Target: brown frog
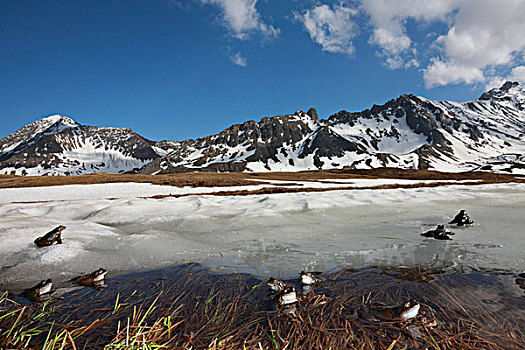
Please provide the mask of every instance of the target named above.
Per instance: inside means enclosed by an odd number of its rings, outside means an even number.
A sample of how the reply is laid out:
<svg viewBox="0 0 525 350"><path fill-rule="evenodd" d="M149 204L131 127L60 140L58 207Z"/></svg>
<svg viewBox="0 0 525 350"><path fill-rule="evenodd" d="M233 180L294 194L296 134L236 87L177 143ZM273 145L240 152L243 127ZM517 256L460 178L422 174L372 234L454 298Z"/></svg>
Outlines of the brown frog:
<svg viewBox="0 0 525 350"><path fill-rule="evenodd" d="M43 280L35 286L31 288L25 290L20 294L25 297L31 301L36 302L41 302L48 299L52 294L51 290L53 285L53 284L51 279Z"/></svg>
<svg viewBox="0 0 525 350"><path fill-rule="evenodd" d="M58 244L62 244L62 242L61 235L62 231L66 229L66 227L62 225L60 225L51 231L47 233L43 236L42 237L38 237L34 242L38 247L50 246L56 242Z"/></svg>
<svg viewBox="0 0 525 350"><path fill-rule="evenodd" d="M374 316L381 320L388 321L400 321L402 322L407 321L417 316L420 308L420 304L413 300L411 300L400 305L393 306L389 306L377 305L372 308L372 312Z"/></svg>
<svg viewBox="0 0 525 350"><path fill-rule="evenodd" d="M71 281L83 286L90 287L99 290L105 289L107 286L104 282L104 278L108 271L103 268L99 268L99 269L86 276L77 277L71 280Z"/></svg>
<svg viewBox="0 0 525 350"><path fill-rule="evenodd" d="M284 291L284 290L287 286L285 283L272 277L270 277L270 278L266 283L272 292L276 293L280 293Z"/></svg>
<svg viewBox="0 0 525 350"><path fill-rule="evenodd" d="M462 209L454 218L453 220L448 223L451 224L455 224L458 226L469 226L473 224L474 223L472 219L467 215L466 210L464 210Z"/></svg>
<svg viewBox="0 0 525 350"><path fill-rule="evenodd" d="M321 276L322 272L309 272L301 271L300 273L301 283L304 285L311 285L319 283L323 281L323 279Z"/></svg>
<svg viewBox="0 0 525 350"><path fill-rule="evenodd" d="M298 301L296 292L294 287L288 286L280 293L279 298L279 303L282 305L287 305L295 303Z"/></svg>
<svg viewBox="0 0 525 350"><path fill-rule="evenodd" d="M454 232L453 232L446 230L445 226L443 225L438 225L436 229L427 231L428 232L422 233L421 234L422 236L436 239L441 240L448 240L452 239L448 236L450 235L454 235Z"/></svg>
<svg viewBox="0 0 525 350"><path fill-rule="evenodd" d="M402 304L393 306L386 306L381 303L374 303L369 306L363 306L357 310L358 317L368 320L379 320L396 322L404 322L414 318L417 316L420 308L420 304L413 300L411 300Z"/></svg>

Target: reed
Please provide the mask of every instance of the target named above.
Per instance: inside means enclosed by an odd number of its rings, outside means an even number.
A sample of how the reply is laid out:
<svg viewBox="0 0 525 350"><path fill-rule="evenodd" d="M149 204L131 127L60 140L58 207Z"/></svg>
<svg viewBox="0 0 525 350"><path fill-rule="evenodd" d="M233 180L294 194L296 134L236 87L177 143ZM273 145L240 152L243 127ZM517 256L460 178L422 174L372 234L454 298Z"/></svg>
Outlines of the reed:
<svg viewBox="0 0 525 350"><path fill-rule="evenodd" d="M43 304L21 304L9 298L5 292L0 298L0 348L85 349L331 349L392 349L415 348L442 349L525 349L525 322L520 311L524 305L523 298L511 293L504 294L505 287L497 274L444 274L439 271L420 268L388 270L372 269L353 271L342 270L327 276L327 280L312 293L301 299L293 314L276 306L267 297L265 282L245 274L214 275L192 263L146 273L118 277L108 281L109 287L101 293L84 288ZM438 326L433 328L415 324L408 325L392 322L377 322L360 319L357 310L370 303L379 301L389 304L394 304L411 298L421 303L421 313L438 320ZM480 287L497 291L502 299L496 304L487 303L479 293ZM288 281L299 288L298 281Z"/></svg>

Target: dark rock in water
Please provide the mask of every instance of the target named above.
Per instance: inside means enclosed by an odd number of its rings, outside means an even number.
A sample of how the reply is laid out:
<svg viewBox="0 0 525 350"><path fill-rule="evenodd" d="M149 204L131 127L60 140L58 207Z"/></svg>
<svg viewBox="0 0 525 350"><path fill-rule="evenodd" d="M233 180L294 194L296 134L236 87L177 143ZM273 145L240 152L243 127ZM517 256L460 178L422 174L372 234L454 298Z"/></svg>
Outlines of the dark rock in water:
<svg viewBox="0 0 525 350"><path fill-rule="evenodd" d="M454 235L454 233L450 231L446 230L445 226L443 225L439 225L435 228L437 229L426 231L428 232L421 233L422 236L436 239L441 240L448 240L452 239L448 236L450 235Z"/></svg>
<svg viewBox="0 0 525 350"><path fill-rule="evenodd" d="M468 226L473 224L473 220L467 215L466 210L460 210L460 212L455 216L453 220L448 223L451 224L455 224L458 226Z"/></svg>

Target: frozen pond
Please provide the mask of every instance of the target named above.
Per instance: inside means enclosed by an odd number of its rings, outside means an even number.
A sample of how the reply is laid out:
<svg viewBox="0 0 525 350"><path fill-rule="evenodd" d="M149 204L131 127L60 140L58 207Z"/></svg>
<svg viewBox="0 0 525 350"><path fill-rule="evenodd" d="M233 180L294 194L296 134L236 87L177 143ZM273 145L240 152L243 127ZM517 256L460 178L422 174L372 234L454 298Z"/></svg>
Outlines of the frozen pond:
<svg viewBox="0 0 525 350"><path fill-rule="evenodd" d="M41 203L0 203L0 289L28 286L41 279L52 278L58 285L79 274L89 272L103 266L112 273L170 265L183 261L199 261L217 270L248 272L261 276L295 277L298 271L309 269L326 271L346 267L415 265L428 262L438 258L440 262L462 269L498 269L523 273L525 245L523 241L525 205L525 184L500 184L496 185L464 186L458 185L427 188L384 190L359 190L224 197L214 196L195 196L162 199L122 198L113 200L88 198L52 201ZM460 209L466 209L476 224L468 228L449 227L456 233L451 241L439 241L422 237L420 233L450 221ZM41 248L36 247L33 240L61 224L68 227L63 234L64 244ZM21 198L27 189L18 189Z"/></svg>

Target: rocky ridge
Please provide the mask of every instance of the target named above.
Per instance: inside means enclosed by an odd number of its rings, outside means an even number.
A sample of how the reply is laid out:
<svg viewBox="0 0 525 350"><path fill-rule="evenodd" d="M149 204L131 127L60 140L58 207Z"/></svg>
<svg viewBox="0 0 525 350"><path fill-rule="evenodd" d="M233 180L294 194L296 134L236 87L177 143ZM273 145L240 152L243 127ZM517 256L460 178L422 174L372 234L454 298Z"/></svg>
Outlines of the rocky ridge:
<svg viewBox="0 0 525 350"><path fill-rule="evenodd" d="M326 119L320 119L313 108L307 112L299 111L293 114L262 118L259 122L253 120L231 126L217 134L179 142L162 141L158 142L148 141L129 129L83 126L66 117L52 116L37 121L0 140L0 173L28 174L32 175L81 174L97 172L131 172L154 174L195 171L291 171L342 168L364 169L382 167L429 169L445 171L466 171L479 170L518 174L525 174L525 89L517 83L507 82L502 87L483 93L479 99L469 102L432 101L412 95L403 95L384 104L359 112L340 111Z"/></svg>
<svg viewBox="0 0 525 350"><path fill-rule="evenodd" d="M155 142L145 139L128 128L118 128L87 126L80 124L69 118L58 115L54 115L41 119L29 124L0 140L0 173L24 175L76 175L100 172L119 173L136 170L155 159L169 153L178 143L165 141L161 142Z"/></svg>
<svg viewBox="0 0 525 350"><path fill-rule="evenodd" d="M429 169L448 171L481 170L525 174L525 90L517 83L506 82L502 87L485 93L477 100L464 103L444 101L432 101L412 95L403 95L396 99L357 113L341 111L324 120L319 119L315 110L311 109L306 113L299 111L291 115L277 116L235 125L215 135L183 141L173 153L155 160L142 168L140 173L151 174L192 171L289 171L343 168L364 169L382 167Z"/></svg>

